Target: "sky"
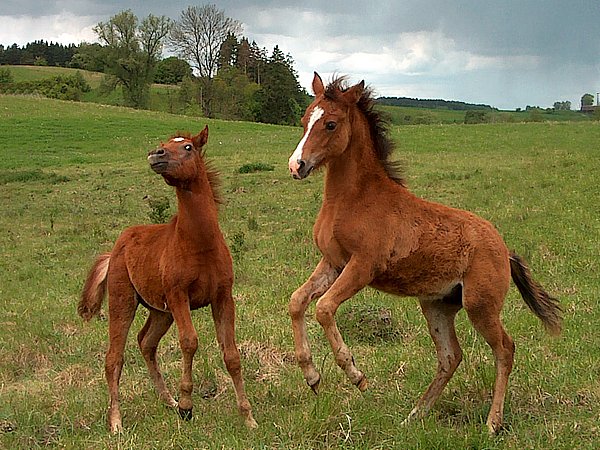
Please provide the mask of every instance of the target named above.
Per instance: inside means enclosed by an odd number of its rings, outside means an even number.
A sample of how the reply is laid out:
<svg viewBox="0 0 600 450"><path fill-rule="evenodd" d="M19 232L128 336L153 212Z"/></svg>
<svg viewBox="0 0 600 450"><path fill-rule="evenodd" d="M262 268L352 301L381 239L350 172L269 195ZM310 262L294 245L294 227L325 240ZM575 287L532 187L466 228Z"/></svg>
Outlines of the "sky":
<svg viewBox="0 0 600 450"><path fill-rule="evenodd" d="M600 0L594 0L313 0L227 0L207 2L150 0L0 0L0 45L21 45L40 39L65 44L96 41L93 26L128 8L141 19L150 14L178 19L187 7L213 3L228 16L242 23L244 36L271 52L275 45L293 57L301 86L311 92L311 83L315 70L327 81L334 75L347 75L352 83L365 80L377 95L452 100L486 104L502 109L524 108L528 106L552 107L555 101L570 101L573 109L579 108L582 94L600 92Z"/></svg>

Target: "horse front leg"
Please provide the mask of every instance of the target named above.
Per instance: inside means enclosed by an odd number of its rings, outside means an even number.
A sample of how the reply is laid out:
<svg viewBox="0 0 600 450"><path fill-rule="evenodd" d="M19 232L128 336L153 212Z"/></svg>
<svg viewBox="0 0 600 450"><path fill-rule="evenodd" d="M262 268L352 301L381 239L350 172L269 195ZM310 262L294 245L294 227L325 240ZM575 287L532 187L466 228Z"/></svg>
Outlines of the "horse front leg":
<svg viewBox="0 0 600 450"><path fill-rule="evenodd" d="M197 333L192 322L188 298L182 293L171 293L167 298L168 304L178 329L178 334L180 346L182 354L182 375L180 383L180 395L178 403L179 414L185 420L190 420L192 416L193 403L192 398L193 387L192 368L193 359L198 346L198 342Z"/></svg>
<svg viewBox="0 0 600 450"><path fill-rule="evenodd" d="M246 424L250 428L255 428L258 426L253 416L251 406L246 395L242 375L239 351L235 341L235 308L230 288L218 300L211 305L212 313L216 331L217 340L223 355L224 363L233 383L235 391L238 408Z"/></svg>
<svg viewBox="0 0 600 450"><path fill-rule="evenodd" d="M309 342L307 336L305 315L307 307L315 298L319 297L329 289L340 273L329 263L323 257L307 281L292 294L288 307L289 313L292 321L292 325L295 348L295 356L307 383L316 395L320 380L320 374L316 369L312 360Z"/></svg>
<svg viewBox="0 0 600 450"><path fill-rule="evenodd" d="M338 366L343 369L350 381L362 391L367 389L367 380L363 373L356 368L353 356L343 339L338 329L335 319L335 314L339 306L371 282L372 278L371 268L358 258L353 257L332 285L316 304L316 318L322 326L329 342Z"/></svg>

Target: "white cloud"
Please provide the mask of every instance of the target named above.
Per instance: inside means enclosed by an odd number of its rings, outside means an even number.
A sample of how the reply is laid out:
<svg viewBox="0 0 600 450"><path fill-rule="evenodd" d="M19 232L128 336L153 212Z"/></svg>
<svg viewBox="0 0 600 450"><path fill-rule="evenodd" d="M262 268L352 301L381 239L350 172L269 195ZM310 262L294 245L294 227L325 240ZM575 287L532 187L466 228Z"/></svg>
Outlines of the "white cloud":
<svg viewBox="0 0 600 450"><path fill-rule="evenodd" d="M92 42L96 40L96 36L92 29L98 21L97 17L91 16L76 16L73 14L64 12L59 14L34 17L24 15L20 16L0 16L0 22L2 25L0 28L0 42L6 46L16 43L20 45L39 40L64 44L78 43L82 41Z"/></svg>

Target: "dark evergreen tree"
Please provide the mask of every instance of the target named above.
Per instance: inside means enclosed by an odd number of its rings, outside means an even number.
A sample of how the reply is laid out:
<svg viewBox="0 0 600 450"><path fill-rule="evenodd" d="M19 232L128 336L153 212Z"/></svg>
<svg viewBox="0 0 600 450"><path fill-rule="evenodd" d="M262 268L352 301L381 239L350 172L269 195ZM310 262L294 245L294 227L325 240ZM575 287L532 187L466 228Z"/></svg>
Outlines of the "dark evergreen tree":
<svg viewBox="0 0 600 450"><path fill-rule="evenodd" d="M255 95L255 117L258 121L268 123L294 125L298 124L301 113L306 106L308 97L298 83L297 76L293 68L293 61L290 55L284 55L277 45L264 69L260 88Z"/></svg>

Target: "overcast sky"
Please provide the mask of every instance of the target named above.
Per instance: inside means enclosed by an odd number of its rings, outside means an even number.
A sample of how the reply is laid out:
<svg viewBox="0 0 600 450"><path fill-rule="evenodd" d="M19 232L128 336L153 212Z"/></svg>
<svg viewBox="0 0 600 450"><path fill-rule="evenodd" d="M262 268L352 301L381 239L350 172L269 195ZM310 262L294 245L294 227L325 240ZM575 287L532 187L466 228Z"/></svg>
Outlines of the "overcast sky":
<svg viewBox="0 0 600 450"><path fill-rule="evenodd" d="M324 1L272 0L212 1L228 16L243 23L243 35L271 51L275 45L292 56L301 84L309 90L314 70L328 80L333 73L349 75L352 81L364 80L373 87L378 95L445 99L487 104L504 109L523 108L528 105L551 107L555 101L571 101L573 108L578 108L582 94L600 92L600 0L330 0ZM191 5L204 5L187 0L57 0L0 0L0 45L22 44L41 39L65 44L96 41L92 26L129 7L140 19L150 14L178 19L182 10Z"/></svg>

